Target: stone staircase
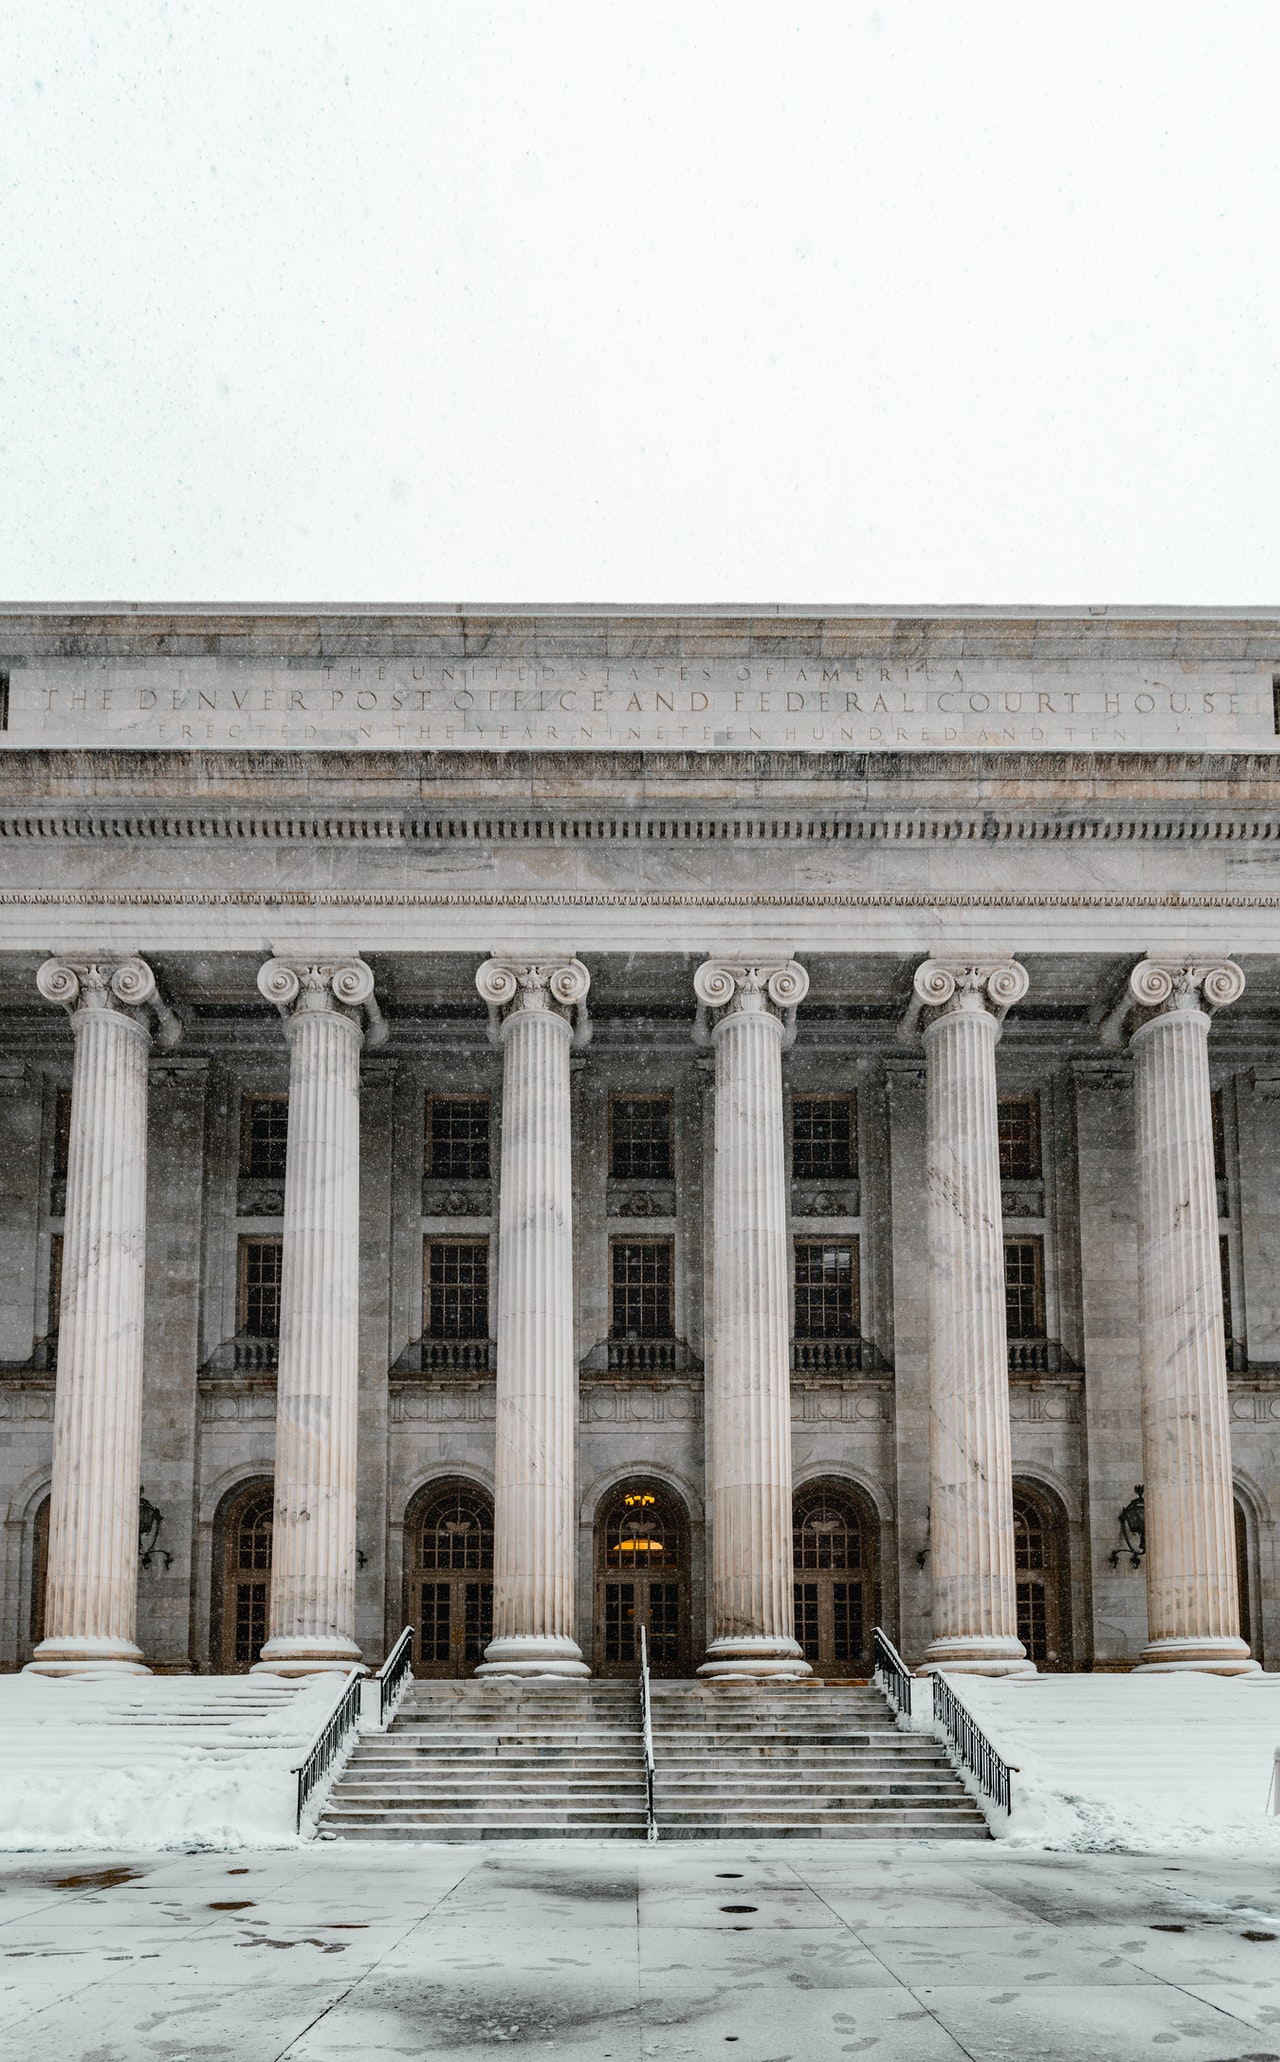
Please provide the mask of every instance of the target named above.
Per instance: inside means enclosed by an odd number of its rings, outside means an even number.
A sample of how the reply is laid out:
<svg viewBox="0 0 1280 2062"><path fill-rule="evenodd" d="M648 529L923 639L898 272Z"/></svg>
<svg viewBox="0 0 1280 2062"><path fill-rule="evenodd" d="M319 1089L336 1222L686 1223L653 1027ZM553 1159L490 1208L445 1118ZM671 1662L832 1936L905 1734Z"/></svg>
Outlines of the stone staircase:
<svg viewBox="0 0 1280 2062"><path fill-rule="evenodd" d="M415 1683L387 1733L363 1736L331 1794L319 1824L320 1837L448 1841L524 1838L643 1838L646 1824L638 1687L630 1683L547 1684L474 1681ZM744 1837L986 1838L986 1824L935 1740L898 1731L877 1690L858 1687L681 1683L654 1683L655 1805L661 1839Z"/></svg>
<svg viewBox="0 0 1280 2062"><path fill-rule="evenodd" d="M899 1732L880 1693L870 1686L710 1684L686 1681L653 1684L652 1701L655 1767L655 1813L663 1839L743 1837L759 1831L772 1837L827 1838L944 1839L989 1837L985 1821L953 1770L941 1745L927 1735Z"/></svg>

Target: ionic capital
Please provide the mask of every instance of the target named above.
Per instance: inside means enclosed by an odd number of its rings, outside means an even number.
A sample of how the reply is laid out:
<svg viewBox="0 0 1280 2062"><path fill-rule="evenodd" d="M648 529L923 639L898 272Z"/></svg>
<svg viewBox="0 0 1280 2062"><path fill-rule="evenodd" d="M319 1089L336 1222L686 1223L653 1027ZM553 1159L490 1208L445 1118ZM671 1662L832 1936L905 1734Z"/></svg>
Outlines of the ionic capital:
<svg viewBox="0 0 1280 2062"><path fill-rule="evenodd" d="M926 959L915 971L912 999L898 1027L898 1042L908 1046L917 1045L924 1029L942 1017L963 1014L991 1016L999 1027L1009 1008L1021 1000L1028 991L1029 977L1023 964L1011 958L989 959L966 957Z"/></svg>
<svg viewBox="0 0 1280 2062"><path fill-rule="evenodd" d="M323 1012L336 1013L364 1028L365 1044L372 1049L384 1043L389 1031L376 1000L374 973L361 958L328 961L296 960L274 957L265 962L258 971L257 984L262 995L275 1006L286 1021L308 1013Z"/></svg>
<svg viewBox="0 0 1280 2062"><path fill-rule="evenodd" d="M742 964L709 959L700 965L693 976L698 1008L692 1034L695 1044L708 1046L721 1025L734 1016L749 1014L765 1015L780 1024L784 1050L795 1041L797 1010L810 988L808 972L796 961Z"/></svg>
<svg viewBox="0 0 1280 2062"><path fill-rule="evenodd" d="M591 1027L587 1004L591 976L585 965L574 956L526 962L493 955L480 966L475 977L478 992L488 1007L491 1043L500 1044L507 1025L522 1014L549 1014L571 1024L573 1048L580 1049L590 1043Z"/></svg>
<svg viewBox="0 0 1280 2062"><path fill-rule="evenodd" d="M36 975L37 988L44 999L65 1008L74 1021L94 1012L112 1012L150 1033L153 1018L159 1045L170 1050L181 1040L183 1024L163 997L151 968L137 955L125 959L61 959L54 956L42 964Z"/></svg>
<svg viewBox="0 0 1280 2062"><path fill-rule="evenodd" d="M1105 1047L1118 1048L1141 1027L1158 1017L1183 1012L1199 1012L1207 1016L1240 998L1245 988L1245 974L1233 960L1216 958L1195 959L1188 956L1149 954L1133 968L1123 993L1100 1025L1099 1038Z"/></svg>

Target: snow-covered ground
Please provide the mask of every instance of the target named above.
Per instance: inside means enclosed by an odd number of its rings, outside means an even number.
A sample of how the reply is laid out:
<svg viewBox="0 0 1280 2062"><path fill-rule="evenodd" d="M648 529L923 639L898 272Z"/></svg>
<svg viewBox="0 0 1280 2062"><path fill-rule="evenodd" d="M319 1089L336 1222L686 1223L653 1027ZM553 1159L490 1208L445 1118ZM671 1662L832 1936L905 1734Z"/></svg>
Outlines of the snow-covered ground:
<svg viewBox="0 0 1280 2062"><path fill-rule="evenodd" d="M1273 1752L1280 1743L1280 1675L1226 1678L1190 1672L1176 1675L1046 1675L1029 1678L951 1677L952 1688L1004 1759L1015 1767L1012 1815L993 1814L992 1831L1019 1846L1096 1851L1171 1852L1194 1847L1270 1849L1280 1862L1280 1820L1268 1811ZM919 1683L914 1691L918 1717L929 1712L928 1686Z"/></svg>
<svg viewBox="0 0 1280 2062"><path fill-rule="evenodd" d="M339 1687L330 1675L298 1685L261 1677L125 1677L118 1680L0 1675L0 1849L267 1847L290 1843L295 1837L296 1766L321 1725Z"/></svg>

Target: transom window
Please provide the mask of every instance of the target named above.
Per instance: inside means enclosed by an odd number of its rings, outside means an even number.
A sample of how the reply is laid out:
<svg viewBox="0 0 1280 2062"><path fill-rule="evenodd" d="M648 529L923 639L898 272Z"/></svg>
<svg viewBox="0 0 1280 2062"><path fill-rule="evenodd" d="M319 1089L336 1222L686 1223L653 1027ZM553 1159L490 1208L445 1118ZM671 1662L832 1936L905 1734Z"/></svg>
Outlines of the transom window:
<svg viewBox="0 0 1280 2062"><path fill-rule="evenodd" d="M611 1336L616 1339L669 1339L673 1337L673 1253L670 1241L616 1241L611 1248Z"/></svg>
<svg viewBox="0 0 1280 2062"><path fill-rule="evenodd" d="M859 1328L858 1257L856 1240L814 1242L797 1240L794 1250L794 1334L798 1339L857 1338Z"/></svg>
<svg viewBox="0 0 1280 2062"><path fill-rule="evenodd" d="M623 1568L627 1571L678 1566L679 1560L678 1530L669 1513L664 1513L663 1501L655 1492L638 1489L625 1493L609 1518L606 1536L606 1558L609 1569Z"/></svg>
<svg viewBox="0 0 1280 2062"><path fill-rule="evenodd" d="M1043 1338L1045 1330L1043 1279L1043 1243L1038 1237L1026 1238L1005 1238L1004 1245L1007 1333L1010 1340L1026 1340Z"/></svg>
<svg viewBox="0 0 1280 2062"><path fill-rule="evenodd" d="M489 1337L489 1250L487 1241L446 1242L431 1240L427 1242L425 1330L429 1338L440 1340L477 1340Z"/></svg>
<svg viewBox="0 0 1280 2062"><path fill-rule="evenodd" d="M455 1485L433 1498L423 1510L417 1535L417 1565L426 1570L492 1570L494 1545L492 1504L483 1491Z"/></svg>
<svg viewBox="0 0 1280 2062"><path fill-rule="evenodd" d="M803 1095L792 1099L792 1174L795 1179L851 1179L856 1173L855 1099L851 1096L834 1097Z"/></svg>
<svg viewBox="0 0 1280 2062"><path fill-rule="evenodd" d="M240 1240L240 1296L239 1329L253 1337L279 1338L283 1243L281 1238L253 1239L245 1238Z"/></svg>
<svg viewBox="0 0 1280 2062"><path fill-rule="evenodd" d="M670 1179L672 1174L672 1103L666 1098L615 1098L611 1105L611 1148L610 1169L612 1177L622 1179Z"/></svg>
<svg viewBox="0 0 1280 2062"><path fill-rule="evenodd" d="M242 1175L282 1181L285 1175L288 1127L288 1094L248 1095L243 1099L241 1169Z"/></svg>
<svg viewBox="0 0 1280 2062"><path fill-rule="evenodd" d="M861 1569L866 1563L866 1551L860 1517L852 1501L833 1490L824 1488L797 1497L794 1506L793 1559L796 1570Z"/></svg>
<svg viewBox="0 0 1280 2062"><path fill-rule="evenodd" d="M490 1174L490 1103L487 1097L450 1099L432 1097L427 1106L427 1160L429 1173L437 1178L487 1179Z"/></svg>
<svg viewBox="0 0 1280 2062"><path fill-rule="evenodd" d="M1032 1094L999 1098L997 1103L1000 1169L1002 1179L1036 1179L1041 1173L1039 1098Z"/></svg>

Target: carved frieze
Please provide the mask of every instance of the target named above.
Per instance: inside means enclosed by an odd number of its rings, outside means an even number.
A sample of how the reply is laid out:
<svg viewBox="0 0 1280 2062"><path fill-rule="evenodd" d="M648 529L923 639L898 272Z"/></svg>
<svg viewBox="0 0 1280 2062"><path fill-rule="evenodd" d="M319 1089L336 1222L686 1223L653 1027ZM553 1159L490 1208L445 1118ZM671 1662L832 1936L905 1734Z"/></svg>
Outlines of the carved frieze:
<svg viewBox="0 0 1280 2062"><path fill-rule="evenodd" d="M1081 1385L1079 1381L1045 1382L1021 1382L1013 1379L1009 1386L1009 1409L1011 1421L1015 1423L1079 1423L1081 1416Z"/></svg>

